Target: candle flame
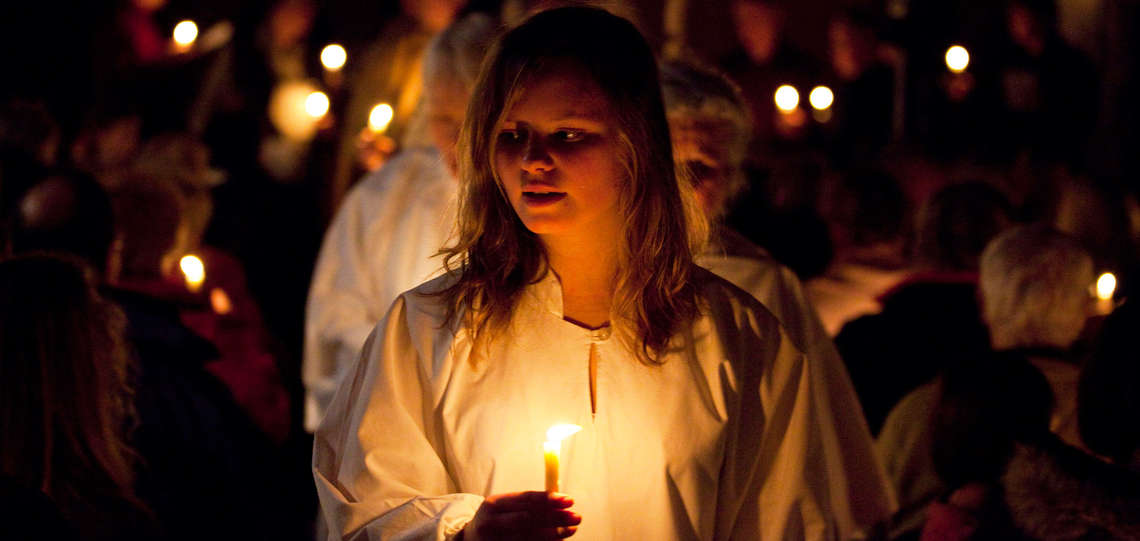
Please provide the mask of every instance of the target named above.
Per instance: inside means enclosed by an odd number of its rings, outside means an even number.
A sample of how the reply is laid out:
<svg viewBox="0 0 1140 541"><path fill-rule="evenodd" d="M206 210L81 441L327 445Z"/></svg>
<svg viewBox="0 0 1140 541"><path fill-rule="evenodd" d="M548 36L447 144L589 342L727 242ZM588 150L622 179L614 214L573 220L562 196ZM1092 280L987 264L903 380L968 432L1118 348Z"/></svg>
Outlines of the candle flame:
<svg viewBox="0 0 1140 541"><path fill-rule="evenodd" d="M580 431L582 427L578 425L570 424L556 424L548 429L546 436L548 441L553 442L560 442L572 435Z"/></svg>
<svg viewBox="0 0 1140 541"><path fill-rule="evenodd" d="M1115 276L1111 273L1106 272L1099 277L1096 283L1096 294L1099 299L1106 300L1112 299L1117 283Z"/></svg>
<svg viewBox="0 0 1140 541"><path fill-rule="evenodd" d="M945 61L948 68L954 73L961 73L968 67L970 60L970 56L967 50L963 47L959 45L953 45L945 52Z"/></svg>
<svg viewBox="0 0 1140 541"><path fill-rule="evenodd" d="M184 46L188 46L194 42L198 35L198 27L192 20L183 20L176 25L173 32L173 40L179 45Z"/></svg>
<svg viewBox="0 0 1140 541"><path fill-rule="evenodd" d="M821 85L813 88L809 95L809 102L814 109L818 111L826 110L831 107L834 101L834 94L832 90L826 86Z"/></svg>
<svg viewBox="0 0 1140 541"><path fill-rule="evenodd" d="M341 44L332 43L323 48L320 54L320 59L324 67L330 71L335 71L340 69L346 64L347 58L347 52Z"/></svg>
<svg viewBox="0 0 1140 541"><path fill-rule="evenodd" d="M381 133L385 131L394 117L394 110L388 103L380 103L371 109L368 123L370 130L376 133Z"/></svg>
<svg viewBox="0 0 1140 541"><path fill-rule="evenodd" d="M775 102L778 108L784 112L790 112L797 108L799 103L799 93L792 85L782 85L775 91Z"/></svg>
<svg viewBox="0 0 1140 541"><path fill-rule="evenodd" d="M187 284L191 289L195 289L201 285L205 278L205 271L203 262L196 256L191 254L181 257L179 264L180 268L184 275Z"/></svg>
<svg viewBox="0 0 1140 541"><path fill-rule="evenodd" d="M328 96L324 92L314 91L307 96L305 100L304 107L307 114L314 118L322 118L328 112L330 104Z"/></svg>

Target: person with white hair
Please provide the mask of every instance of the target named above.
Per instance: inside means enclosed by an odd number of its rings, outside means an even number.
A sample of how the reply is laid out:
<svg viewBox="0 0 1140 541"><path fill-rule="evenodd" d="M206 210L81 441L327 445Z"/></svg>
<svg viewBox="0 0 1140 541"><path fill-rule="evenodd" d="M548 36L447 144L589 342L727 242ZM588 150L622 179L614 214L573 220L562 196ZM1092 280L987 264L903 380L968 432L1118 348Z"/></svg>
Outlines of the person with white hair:
<svg viewBox="0 0 1140 541"><path fill-rule="evenodd" d="M363 178L348 194L327 231L315 267L307 303L302 374L306 391L305 428L313 432L319 423L341 376L356 360L367 337L395 299L401 293L438 274L442 268L441 259L434 257L445 241L452 225L458 189L455 145L467 102L485 51L498 26L491 17L475 13L453 24L433 39L424 58L424 116L433 146L405 149L384 166Z"/></svg>
<svg viewBox="0 0 1140 541"><path fill-rule="evenodd" d="M747 180L743 166L751 136L750 116L739 90L723 76L707 68L682 62L670 62L662 65L662 89L673 142L674 156L682 175L688 174L701 207L712 226L708 248L696 258L697 263L748 292L772 312L788 331L790 337L805 354L829 371L827 391L836 403L843 403L858 421L840 426L848 465L846 490L837 490L835 497L862 504L834 507L846 512L844 519L855 530L867 531L890 516L895 508L889 482L874 455L872 440L857 399L837 351L794 273L723 222L723 217L734 198L746 188Z"/></svg>
<svg viewBox="0 0 1140 541"><path fill-rule="evenodd" d="M1070 445L1083 447L1078 433L1076 400L1080 368L1071 350L1092 310L1089 287L1095 279L1091 256L1077 241L1042 224L1016 226L995 237L986 247L981 256L979 286L983 318L989 330L993 350L1024 357L1044 375L1055 399L1048 430ZM947 488L934 471L931 420L942 393L942 377L908 394L889 414L877 442L877 447L899 494L901 508L892 535L921 525L927 505ZM1011 397L1019 390L1010 388Z"/></svg>

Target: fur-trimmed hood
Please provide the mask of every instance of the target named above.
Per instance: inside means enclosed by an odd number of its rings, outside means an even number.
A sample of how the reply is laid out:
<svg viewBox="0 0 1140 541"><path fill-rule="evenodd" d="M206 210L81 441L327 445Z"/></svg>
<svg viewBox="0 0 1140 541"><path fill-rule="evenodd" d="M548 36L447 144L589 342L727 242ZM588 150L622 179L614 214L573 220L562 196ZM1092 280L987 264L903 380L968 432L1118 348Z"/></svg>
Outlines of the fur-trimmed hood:
<svg viewBox="0 0 1140 541"><path fill-rule="evenodd" d="M1140 476L1130 470L1105 463L1059 441L1051 441L1037 446L1019 445L1002 479L1006 502L1015 525L1028 536L1045 541L1060 540L1100 540L1105 539L1140 540Z"/></svg>

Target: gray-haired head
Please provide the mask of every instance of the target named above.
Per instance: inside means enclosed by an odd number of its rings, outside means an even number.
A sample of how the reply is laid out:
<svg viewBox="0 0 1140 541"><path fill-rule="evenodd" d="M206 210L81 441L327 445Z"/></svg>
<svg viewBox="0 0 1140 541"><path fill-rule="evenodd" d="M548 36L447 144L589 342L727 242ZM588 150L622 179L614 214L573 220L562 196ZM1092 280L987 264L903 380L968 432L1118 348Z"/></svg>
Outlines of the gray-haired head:
<svg viewBox="0 0 1140 541"><path fill-rule="evenodd" d="M1089 288L1094 278L1093 262L1087 251L1074 239L1043 224L1016 226L995 237L983 252L980 265L980 285L984 319L989 327L993 346L997 349L1024 347L1069 347L1078 337L1087 317L1090 299Z"/></svg>
<svg viewBox="0 0 1140 541"><path fill-rule="evenodd" d="M468 89L472 88L478 76L480 67L487 50L497 33L499 26L495 19L483 13L473 13L458 20L435 36L430 42L425 53L422 66L425 92L431 92L432 82L441 80L458 83Z"/></svg>
<svg viewBox="0 0 1140 541"><path fill-rule="evenodd" d="M743 169L752 131L751 114L739 88L724 76L710 68L687 62L673 61L664 64L661 69L662 92L672 135L676 160L697 185L697 192L711 217L715 218L723 213L728 205L746 186L747 181ZM715 186L703 186L710 183L719 184ZM713 196L712 190L719 192Z"/></svg>

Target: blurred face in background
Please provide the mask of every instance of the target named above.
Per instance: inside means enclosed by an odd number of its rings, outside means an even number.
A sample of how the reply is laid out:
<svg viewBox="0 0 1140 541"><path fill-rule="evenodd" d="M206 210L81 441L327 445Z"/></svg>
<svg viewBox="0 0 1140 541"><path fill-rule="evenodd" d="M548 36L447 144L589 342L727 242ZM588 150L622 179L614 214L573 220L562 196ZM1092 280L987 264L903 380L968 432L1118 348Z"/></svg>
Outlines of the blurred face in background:
<svg viewBox="0 0 1140 541"><path fill-rule="evenodd" d="M687 171L694 186L694 192L705 214L710 220L718 218L726 211L731 189L731 177L741 165L733 162L729 150L732 146L733 128L729 123L719 120L670 116L669 121L675 160L680 167Z"/></svg>
<svg viewBox="0 0 1140 541"><path fill-rule="evenodd" d="M732 14L738 40L753 61L760 63L766 63L774 56L778 47L782 31L784 14L780 8L769 2L752 0L738 0L732 3Z"/></svg>
<svg viewBox="0 0 1140 541"><path fill-rule="evenodd" d="M441 31L453 22L457 14L466 4L467 0L401 0L400 4L405 14L415 19L425 28L433 32Z"/></svg>
<svg viewBox="0 0 1140 541"><path fill-rule="evenodd" d="M444 77L437 77L426 82L424 107L427 120L427 128L432 142L439 151L444 162L453 177L457 177L458 168L456 150L456 146L470 96L470 91L460 82Z"/></svg>

